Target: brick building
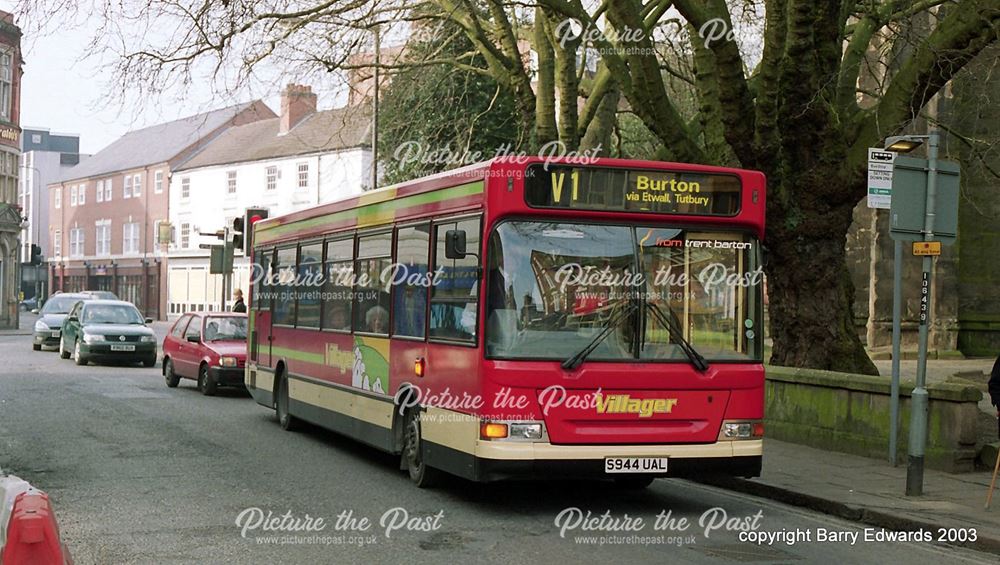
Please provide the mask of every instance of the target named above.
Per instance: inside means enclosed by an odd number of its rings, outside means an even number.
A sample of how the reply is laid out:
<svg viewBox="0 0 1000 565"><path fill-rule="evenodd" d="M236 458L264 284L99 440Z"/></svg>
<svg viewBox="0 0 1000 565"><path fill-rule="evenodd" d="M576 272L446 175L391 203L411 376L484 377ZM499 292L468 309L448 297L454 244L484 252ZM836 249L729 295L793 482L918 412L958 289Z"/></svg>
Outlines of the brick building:
<svg viewBox="0 0 1000 565"><path fill-rule="evenodd" d="M87 160L69 170L62 180L49 186L49 249L44 251L48 259L51 291L108 290L133 303L148 317L164 320L166 313L166 259L164 234L168 234L167 224L170 180L173 171L195 155L211 141L231 127L277 116L260 101L237 105L129 132Z"/></svg>
<svg viewBox="0 0 1000 565"><path fill-rule="evenodd" d="M20 278L19 265L19 246L18 241L23 221L22 211L17 202L18 194L18 179L20 152L20 87L22 75L22 62L20 46L21 30L15 25L12 14L0 11L0 328L18 328Z"/></svg>

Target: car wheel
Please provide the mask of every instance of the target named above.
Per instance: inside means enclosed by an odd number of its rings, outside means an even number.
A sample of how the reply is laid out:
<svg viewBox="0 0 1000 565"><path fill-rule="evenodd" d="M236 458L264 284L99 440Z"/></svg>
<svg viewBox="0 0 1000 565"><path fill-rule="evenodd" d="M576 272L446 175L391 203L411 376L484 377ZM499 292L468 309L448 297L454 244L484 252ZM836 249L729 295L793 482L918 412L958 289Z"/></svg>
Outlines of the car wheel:
<svg viewBox="0 0 1000 565"><path fill-rule="evenodd" d="M404 434L404 442L402 456L404 464L408 471L410 478L418 488L426 488L431 487L439 483L442 473L437 469L430 467L423 461L421 448L422 438L419 410L409 410L406 415Z"/></svg>
<svg viewBox="0 0 1000 565"><path fill-rule="evenodd" d="M168 359L164 363L164 377L166 385L171 388L176 388L180 381L180 377L174 372L172 360Z"/></svg>
<svg viewBox="0 0 1000 565"><path fill-rule="evenodd" d="M215 395L217 388L217 383L212 378L208 370L208 366L203 364L199 369L198 388L204 396L211 396Z"/></svg>
<svg viewBox="0 0 1000 565"><path fill-rule="evenodd" d="M42 345L40 344L32 344L32 349L35 351L39 351L42 349Z"/></svg>
<svg viewBox="0 0 1000 565"><path fill-rule="evenodd" d="M83 366L88 365L89 359L82 354L81 349L80 340L77 340L75 344L74 351L74 359L77 365Z"/></svg>
<svg viewBox="0 0 1000 565"><path fill-rule="evenodd" d="M154 366L156 362L156 354L154 353L149 357L143 360L142 362L143 366L149 368Z"/></svg>
<svg viewBox="0 0 1000 565"><path fill-rule="evenodd" d="M70 352L66 349L65 344L65 337L61 337L59 344L59 353L61 359L70 359Z"/></svg>
<svg viewBox="0 0 1000 565"><path fill-rule="evenodd" d="M287 379L282 375L278 376L275 394L275 406L278 423L283 430L289 431L293 431L299 427L298 419L291 415L289 411L289 399Z"/></svg>

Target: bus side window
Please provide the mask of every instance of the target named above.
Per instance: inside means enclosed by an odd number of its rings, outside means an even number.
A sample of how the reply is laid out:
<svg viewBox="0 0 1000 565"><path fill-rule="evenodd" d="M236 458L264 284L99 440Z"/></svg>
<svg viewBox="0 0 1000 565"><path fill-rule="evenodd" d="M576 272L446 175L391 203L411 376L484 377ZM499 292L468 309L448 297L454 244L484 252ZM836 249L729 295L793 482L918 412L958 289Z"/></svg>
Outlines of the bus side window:
<svg viewBox="0 0 1000 565"><path fill-rule="evenodd" d="M476 341L478 319L478 278L480 239L480 220L477 218L435 225L435 238L434 271L439 273L437 283L431 288L430 329L430 336L444 339ZM462 259L447 259L445 253L445 235L448 230L464 230L466 234L466 248L470 254Z"/></svg>
<svg viewBox="0 0 1000 565"><path fill-rule="evenodd" d="M323 292L322 328L327 329L351 331L352 294L354 239L350 238L327 242L326 260L324 273Z"/></svg>
<svg viewBox="0 0 1000 565"><path fill-rule="evenodd" d="M428 269L428 258L430 243L430 225L401 228L397 231L395 268L391 276L393 299L393 335L423 338L425 334L427 297L428 290L426 284Z"/></svg>
<svg viewBox="0 0 1000 565"><path fill-rule="evenodd" d="M323 244L318 242L314 244L301 246L298 268L299 280L294 289L296 298L297 327L320 328L320 289L313 283L320 278L322 271Z"/></svg>
<svg viewBox="0 0 1000 565"><path fill-rule="evenodd" d="M276 263L273 268L276 273L277 281L273 288L274 311L272 320L273 324L295 325L295 302L293 297L296 269L297 247L278 249Z"/></svg>
<svg viewBox="0 0 1000 565"><path fill-rule="evenodd" d="M263 311L269 310L271 301L270 293L273 292L273 288L269 285L271 273L270 270L272 255L272 250L258 250L254 254L254 262L252 266L251 279L253 286L253 305L256 310Z"/></svg>
<svg viewBox="0 0 1000 565"><path fill-rule="evenodd" d="M353 326L355 332L371 333L388 336L390 299L381 276L391 264L391 249L392 231L358 238L358 250L355 265L356 282L354 299Z"/></svg>

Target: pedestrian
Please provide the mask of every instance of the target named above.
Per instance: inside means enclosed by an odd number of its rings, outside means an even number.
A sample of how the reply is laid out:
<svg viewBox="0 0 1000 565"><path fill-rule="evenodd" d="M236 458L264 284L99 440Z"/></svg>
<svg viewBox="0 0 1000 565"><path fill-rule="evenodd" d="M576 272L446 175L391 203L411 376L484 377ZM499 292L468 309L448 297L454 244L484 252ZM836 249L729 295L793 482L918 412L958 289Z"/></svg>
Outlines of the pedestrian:
<svg viewBox="0 0 1000 565"><path fill-rule="evenodd" d="M998 418L1000 418L1000 357L999 355L992 369L991 377L988 384L988 391L990 395L992 404L998 411ZM998 429L998 435L1000 435L1000 429Z"/></svg>
<svg viewBox="0 0 1000 565"><path fill-rule="evenodd" d="M232 312L243 313L247 312L247 308L244 302L242 290L237 287L234 291L234 303L231 310Z"/></svg>

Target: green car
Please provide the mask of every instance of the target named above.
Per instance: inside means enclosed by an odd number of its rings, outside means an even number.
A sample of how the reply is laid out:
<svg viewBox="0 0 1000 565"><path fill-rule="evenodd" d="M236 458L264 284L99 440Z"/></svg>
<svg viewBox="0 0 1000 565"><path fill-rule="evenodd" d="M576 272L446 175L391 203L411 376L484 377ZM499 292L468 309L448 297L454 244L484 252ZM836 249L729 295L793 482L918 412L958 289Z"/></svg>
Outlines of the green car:
<svg viewBox="0 0 1000 565"><path fill-rule="evenodd" d="M152 329L146 325L151 319L144 319L135 306L129 302L114 300L90 300L77 303L70 311L62 327L62 333L59 345L60 356L65 360L72 355L78 365L85 365L91 361L121 361L140 362L147 367L155 366L157 354L157 340Z"/></svg>

